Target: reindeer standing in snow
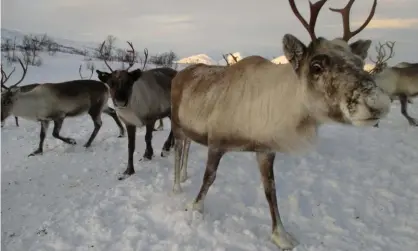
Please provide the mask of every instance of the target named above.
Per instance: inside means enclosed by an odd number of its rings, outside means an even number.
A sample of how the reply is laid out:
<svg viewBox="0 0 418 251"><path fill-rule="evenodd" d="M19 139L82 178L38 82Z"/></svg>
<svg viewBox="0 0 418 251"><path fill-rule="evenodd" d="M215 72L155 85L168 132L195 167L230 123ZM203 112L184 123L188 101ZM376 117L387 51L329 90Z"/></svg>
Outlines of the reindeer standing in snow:
<svg viewBox="0 0 418 251"><path fill-rule="evenodd" d="M188 148L191 140L208 147L206 169L200 190L190 209L202 211L207 192L215 180L219 163L224 154L231 151L244 151L255 152L272 220L272 241L282 249L292 249L298 242L285 230L278 210L273 167L276 152L290 153L303 150L312 144L317 136L318 127L323 124L333 122L358 126L372 126L389 113L390 97L377 86L370 74L363 70L364 62L371 44L371 40L361 40L348 44L348 40L364 29L373 17L377 3L375 0L369 16L363 25L353 32L349 28L349 12L354 0L350 0L344 9L330 9L341 14L343 18L344 30L344 37L331 40L316 36L314 30L318 13L327 0L322 0L310 5L311 17L309 23L301 16L293 0L289 0L292 11L308 31L312 40L307 46L294 36L287 33L283 38L283 50L290 64L274 64L270 60L257 56L251 56L229 66L217 66L201 64L192 65L179 72L173 79L171 89L172 111L172 128L175 139L174 192L181 192L180 181L186 179L187 157Z"/></svg>
<svg viewBox="0 0 418 251"><path fill-rule="evenodd" d="M375 67L370 72L373 76L378 86L380 86L384 91L388 93L392 100L399 99L401 106L401 113L408 121L411 126L418 126L418 121L410 116L407 111L407 107L408 103L412 103L412 99L418 95L418 63L413 63L401 62L394 66L390 67L387 66L387 61L394 56L393 47L394 49L395 42L387 42L376 46L376 51L377 53L376 60L370 60L375 63ZM388 54L385 48L388 48L389 53ZM377 123L374 127L378 127Z"/></svg>

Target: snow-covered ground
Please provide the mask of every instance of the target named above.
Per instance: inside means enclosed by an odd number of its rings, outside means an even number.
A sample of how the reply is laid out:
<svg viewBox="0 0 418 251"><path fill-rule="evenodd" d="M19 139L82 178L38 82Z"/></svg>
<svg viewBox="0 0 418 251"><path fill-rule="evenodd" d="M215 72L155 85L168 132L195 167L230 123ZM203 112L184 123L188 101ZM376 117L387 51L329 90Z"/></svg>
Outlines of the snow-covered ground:
<svg viewBox="0 0 418 251"><path fill-rule="evenodd" d="M43 156L26 157L38 145L40 125L20 118L20 127L15 126L13 116L7 120L1 134L1 159L2 251L38 251L60 250L77 251L92 250L155 251L159 250L198 251L278 250L270 241L270 216L253 153L229 153L222 159L216 180L207 196L204 216L184 210L186 204L196 196L202 180L206 158L206 148L192 143L189 164L189 180L182 185L184 194L172 195L173 173L173 155L166 158L160 157L160 150L169 132L169 120L165 120L165 130L154 134L153 144L156 157L150 162L138 162L145 149L144 128L138 131L135 158L136 174L123 181L117 180L117 175L127 167L127 138L118 138L118 128L110 117L103 115L103 126L89 150L82 147L94 126L88 116L66 119L61 134L74 137L79 145L68 145L51 137L52 127L48 132ZM381 122L380 128L355 128L337 125L321 127L319 145L311 152L302 156L277 155L275 167L279 207L285 226L301 243L294 250L325 251L395 250L416 251L418 246L418 129L410 127L399 111L399 103L395 100L389 117ZM59 81L79 78L78 69L83 57L58 53L54 58L43 54L43 67L29 67L25 83ZM411 115L418 118L418 101L409 106ZM96 67L106 69L103 64L96 62ZM20 70L18 66L14 78L19 77Z"/></svg>

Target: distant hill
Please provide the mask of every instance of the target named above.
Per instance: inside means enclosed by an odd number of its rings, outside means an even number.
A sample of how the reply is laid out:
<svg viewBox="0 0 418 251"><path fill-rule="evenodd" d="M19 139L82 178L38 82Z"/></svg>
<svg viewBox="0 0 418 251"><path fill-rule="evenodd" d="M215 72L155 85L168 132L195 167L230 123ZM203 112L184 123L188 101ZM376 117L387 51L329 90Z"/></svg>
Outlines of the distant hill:
<svg viewBox="0 0 418 251"><path fill-rule="evenodd" d="M198 55L194 55L184 58L183 58L177 61L177 63L182 64L193 64L202 63L210 65L216 64L216 61L215 61L207 55L205 54L196 54Z"/></svg>

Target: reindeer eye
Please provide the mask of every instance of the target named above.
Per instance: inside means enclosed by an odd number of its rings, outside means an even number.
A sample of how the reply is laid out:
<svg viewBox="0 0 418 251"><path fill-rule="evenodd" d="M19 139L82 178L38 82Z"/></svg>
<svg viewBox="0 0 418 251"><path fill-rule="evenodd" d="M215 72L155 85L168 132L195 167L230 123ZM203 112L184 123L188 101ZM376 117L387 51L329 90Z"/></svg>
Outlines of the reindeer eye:
<svg viewBox="0 0 418 251"><path fill-rule="evenodd" d="M322 72L323 71L323 67L321 62L319 61L313 61L311 64L311 65L310 69L311 73L316 74L318 74Z"/></svg>
<svg viewBox="0 0 418 251"><path fill-rule="evenodd" d="M311 60L310 69L311 73L314 74L319 74L323 72L326 67L330 65L331 61L329 57L329 56L323 54L321 55L317 55Z"/></svg>

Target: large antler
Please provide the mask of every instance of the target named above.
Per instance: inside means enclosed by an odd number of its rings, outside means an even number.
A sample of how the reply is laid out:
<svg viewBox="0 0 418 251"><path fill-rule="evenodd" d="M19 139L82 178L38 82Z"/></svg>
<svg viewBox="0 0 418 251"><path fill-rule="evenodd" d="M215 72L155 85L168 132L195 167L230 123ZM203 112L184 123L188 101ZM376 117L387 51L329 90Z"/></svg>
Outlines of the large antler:
<svg viewBox="0 0 418 251"><path fill-rule="evenodd" d="M374 0L372 8L368 17L364 23L357 29L355 31L351 31L350 28L350 11L353 4L355 0L350 0L344 8L340 9L333 8L329 8L331 11L340 13L342 16L344 32L343 35L343 40L348 41L348 40L356 35L364 29L369 23L373 17L376 9L377 4L377 0Z"/></svg>
<svg viewBox="0 0 418 251"><path fill-rule="evenodd" d="M6 74L3 69L3 66L1 66L1 76L2 74L1 81L1 87L7 90L8 90L11 88L15 87L21 83L25 77L27 72L28 66L28 62L27 60L25 66L19 57L18 59L19 63L21 66L23 70L23 73L21 78L18 82L13 85L12 85L9 87L5 86L5 83L9 80L10 76L14 73L15 69L15 66L13 69L9 74Z"/></svg>
<svg viewBox="0 0 418 251"><path fill-rule="evenodd" d="M142 70L144 70L147 63L149 53L148 55L148 50L146 47L144 50L144 55L145 57L143 65Z"/></svg>
<svg viewBox="0 0 418 251"><path fill-rule="evenodd" d="M379 42L379 43L375 48L377 53L376 60L371 59L373 58L369 58L375 65L375 66L371 71L370 73L373 74L377 73L384 69L387 65L387 63L386 62L394 56L394 51L393 51L395 43L395 41L388 41L383 44ZM388 55L385 47L387 47L389 51Z"/></svg>
<svg viewBox="0 0 418 251"><path fill-rule="evenodd" d="M127 50L128 53L131 53L132 57L131 56L131 61L129 63L129 67L126 69L127 71L134 65L136 58L135 59L136 55L135 50L133 46L132 42L127 41L128 45L130 46L131 50Z"/></svg>
<svg viewBox="0 0 418 251"><path fill-rule="evenodd" d="M313 41L317 39L316 35L315 34L315 27L318 15L320 11L323 6L327 1L328 0L321 0L313 4L309 1L310 9L310 18L309 25L307 22L302 16L298 10L297 8L294 0L289 0L289 3L293 12L308 32L312 40Z"/></svg>
<svg viewBox="0 0 418 251"><path fill-rule="evenodd" d="M101 44L101 46L99 52L105 64L112 73L113 71L112 69L107 62L106 58L107 56L103 54L103 51L106 40Z"/></svg>

